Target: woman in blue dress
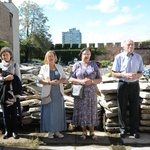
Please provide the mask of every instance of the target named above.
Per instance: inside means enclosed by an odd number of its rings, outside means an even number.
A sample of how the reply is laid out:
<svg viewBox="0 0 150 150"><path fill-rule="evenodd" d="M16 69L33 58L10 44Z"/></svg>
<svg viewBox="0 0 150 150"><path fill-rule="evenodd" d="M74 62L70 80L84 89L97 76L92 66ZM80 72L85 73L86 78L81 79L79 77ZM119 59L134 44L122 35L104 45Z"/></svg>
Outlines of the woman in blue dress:
<svg viewBox="0 0 150 150"><path fill-rule="evenodd" d="M86 139L87 133L87 127L89 127L90 135L94 140L98 140L98 137L95 135L94 130L94 126L97 126L98 124L98 120L97 101L97 88L96 84L100 83L102 80L99 70L95 62L94 61L90 61L91 54L91 50L88 48L84 48L80 51L79 56L81 59L82 60L74 64L71 72L70 75L69 81L73 83L74 84L79 84L83 85L84 88L83 93L84 95L82 99L74 97L74 105L73 120L73 124L76 126L81 126L83 131L81 137L84 141Z"/></svg>
<svg viewBox="0 0 150 150"><path fill-rule="evenodd" d="M65 131L67 126L66 123L66 119L64 103L63 95L64 93L63 83L66 81L66 76L61 65L56 64L57 58L57 57L54 51L48 51L45 56L44 63L44 64L41 68L38 76L39 82L39 83L43 84L41 96L41 118L40 131L43 132L48 132L48 138L54 138L54 136L61 138L65 137L64 136L60 131Z"/></svg>

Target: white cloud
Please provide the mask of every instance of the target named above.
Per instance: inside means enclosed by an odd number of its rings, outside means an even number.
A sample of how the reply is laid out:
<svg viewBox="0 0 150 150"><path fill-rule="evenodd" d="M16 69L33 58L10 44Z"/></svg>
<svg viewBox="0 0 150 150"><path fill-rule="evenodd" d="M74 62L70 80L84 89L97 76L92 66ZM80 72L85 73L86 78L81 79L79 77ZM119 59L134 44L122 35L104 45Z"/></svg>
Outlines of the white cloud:
<svg viewBox="0 0 150 150"><path fill-rule="evenodd" d="M95 27L101 24L102 23L98 20L94 21L91 21L86 24L87 27Z"/></svg>
<svg viewBox="0 0 150 150"><path fill-rule="evenodd" d="M126 13L130 12L131 8L127 7L128 6L123 6L121 11L124 13Z"/></svg>
<svg viewBox="0 0 150 150"><path fill-rule="evenodd" d="M128 15L118 15L111 19L107 24L108 26L121 25L127 23L128 23L133 20L133 16L130 14L126 14Z"/></svg>
<svg viewBox="0 0 150 150"><path fill-rule="evenodd" d="M54 8L57 10L66 10L67 9L69 5L66 3L60 0L58 1L54 4Z"/></svg>
<svg viewBox="0 0 150 150"><path fill-rule="evenodd" d="M90 5L86 6L86 9L90 9L99 10L103 12L104 13L109 13L114 12L118 10L118 5L117 7L118 1L119 0L101 0L99 3L99 4L92 6L88 6Z"/></svg>
<svg viewBox="0 0 150 150"><path fill-rule="evenodd" d="M51 6L55 8L53 9L60 10L66 10L68 7L69 6L68 3L67 3L63 0L30 0L30 2L34 2L38 4L38 5L43 7L44 6ZM21 5L25 0L12 0L12 2L13 2L16 7L17 5L17 7ZM4 1L6 0L2 0L0 1Z"/></svg>
<svg viewBox="0 0 150 150"><path fill-rule="evenodd" d="M31 2L35 2L39 5L43 5L41 6L46 5L51 5L57 2L59 0L30 0ZM25 0L21 0L23 1ZM16 1L17 1L18 0L16 0Z"/></svg>
<svg viewBox="0 0 150 150"><path fill-rule="evenodd" d="M139 20L140 19L144 17L144 14L138 14L135 18L138 22Z"/></svg>
<svg viewBox="0 0 150 150"><path fill-rule="evenodd" d="M138 5L133 8L127 6L123 6L121 10L123 13L129 13L131 11L136 10L141 8L141 5Z"/></svg>

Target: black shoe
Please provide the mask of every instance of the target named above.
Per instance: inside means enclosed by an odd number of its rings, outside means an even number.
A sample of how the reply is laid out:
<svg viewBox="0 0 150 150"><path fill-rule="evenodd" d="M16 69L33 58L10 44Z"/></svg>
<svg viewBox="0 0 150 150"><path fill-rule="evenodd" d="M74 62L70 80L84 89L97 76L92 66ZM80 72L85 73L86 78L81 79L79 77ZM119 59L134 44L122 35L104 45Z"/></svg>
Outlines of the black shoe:
<svg viewBox="0 0 150 150"><path fill-rule="evenodd" d="M125 131L121 131L120 133L120 137L123 138L127 137L126 136L126 132Z"/></svg>
<svg viewBox="0 0 150 150"><path fill-rule="evenodd" d="M140 137L139 133L130 133L131 136L134 136L134 138L140 138Z"/></svg>
<svg viewBox="0 0 150 150"><path fill-rule="evenodd" d="M12 136L11 135L11 134L6 131L3 137L3 139L7 139Z"/></svg>
<svg viewBox="0 0 150 150"><path fill-rule="evenodd" d="M14 139L18 139L18 137L17 133L13 132L12 135Z"/></svg>

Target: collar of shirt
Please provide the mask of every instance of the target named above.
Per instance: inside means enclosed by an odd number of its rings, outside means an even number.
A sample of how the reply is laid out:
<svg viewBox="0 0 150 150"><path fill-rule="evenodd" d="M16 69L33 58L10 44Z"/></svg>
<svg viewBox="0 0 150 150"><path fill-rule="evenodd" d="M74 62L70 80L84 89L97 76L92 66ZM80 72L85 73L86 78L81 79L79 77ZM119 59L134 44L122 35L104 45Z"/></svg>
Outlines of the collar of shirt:
<svg viewBox="0 0 150 150"><path fill-rule="evenodd" d="M134 54L134 52L130 54L129 54L125 51L124 50L125 55L130 57L131 56L135 55Z"/></svg>

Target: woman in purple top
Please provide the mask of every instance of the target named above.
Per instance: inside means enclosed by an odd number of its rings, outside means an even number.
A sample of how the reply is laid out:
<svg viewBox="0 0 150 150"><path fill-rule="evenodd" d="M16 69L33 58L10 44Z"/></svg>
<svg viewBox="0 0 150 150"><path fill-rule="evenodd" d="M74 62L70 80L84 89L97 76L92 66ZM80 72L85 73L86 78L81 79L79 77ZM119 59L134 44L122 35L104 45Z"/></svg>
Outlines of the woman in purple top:
<svg viewBox="0 0 150 150"><path fill-rule="evenodd" d="M80 51L79 56L81 59L82 60L74 64L71 72L70 75L69 81L74 84L80 84L84 86L83 94L84 94L83 98L82 99L76 98L74 98L74 105L73 120L73 124L76 126L81 126L83 132L81 136L82 139L85 140L87 135L87 127L89 127L90 135L94 140L98 140L98 138L94 133L94 126L97 126L98 124L98 120L97 101L97 87L96 85L102 81L102 79L98 68L95 62L91 61L90 62L91 52L90 48L84 48Z"/></svg>

